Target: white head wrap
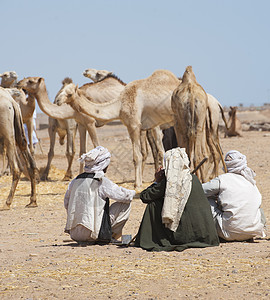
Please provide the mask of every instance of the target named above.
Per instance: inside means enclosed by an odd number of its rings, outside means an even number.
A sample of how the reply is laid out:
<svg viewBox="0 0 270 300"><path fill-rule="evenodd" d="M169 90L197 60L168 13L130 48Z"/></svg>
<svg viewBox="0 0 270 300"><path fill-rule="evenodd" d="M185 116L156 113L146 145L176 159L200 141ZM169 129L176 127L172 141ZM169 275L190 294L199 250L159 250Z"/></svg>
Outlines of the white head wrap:
<svg viewBox="0 0 270 300"><path fill-rule="evenodd" d="M256 184L256 180L255 182L254 178L256 175L254 171L247 166L247 161L246 156L240 153L239 151L235 150L230 150L225 156L225 163L227 167L228 171L228 173L232 173L239 174L243 176L254 185Z"/></svg>
<svg viewBox="0 0 270 300"><path fill-rule="evenodd" d="M167 151L165 154L165 175L167 180L164 201L162 211L162 221L166 227L173 231L176 231L178 226L184 209L190 194L192 185L192 177L190 173L189 164L189 159L186 153L184 148L177 147Z"/></svg>
<svg viewBox="0 0 270 300"><path fill-rule="evenodd" d="M109 165L110 161L111 154L110 153L107 149L101 146L98 146L87 153L86 153L81 156L79 160L80 163L85 163L84 170L85 172L90 173L94 173L99 176L94 176L97 177L101 177L105 176L103 170Z"/></svg>

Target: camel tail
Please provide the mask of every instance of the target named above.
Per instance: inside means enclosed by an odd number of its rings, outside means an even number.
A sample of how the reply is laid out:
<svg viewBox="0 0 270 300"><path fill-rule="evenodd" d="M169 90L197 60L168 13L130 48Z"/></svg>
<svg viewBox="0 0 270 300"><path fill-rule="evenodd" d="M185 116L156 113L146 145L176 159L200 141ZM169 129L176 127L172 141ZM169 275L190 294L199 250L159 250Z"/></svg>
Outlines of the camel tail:
<svg viewBox="0 0 270 300"><path fill-rule="evenodd" d="M209 147L211 152L213 153L213 149L211 144L213 144L216 148L220 156L225 173L227 173L227 168L224 160L222 151L220 146L219 141L214 142L212 136L212 130L211 126L212 124L211 113L208 107L209 124L208 125L208 120L206 120L206 134L208 142ZM220 105L220 107L222 110L223 111L222 107ZM225 122L225 126L227 125ZM223 114L224 116L224 113Z"/></svg>
<svg viewBox="0 0 270 300"><path fill-rule="evenodd" d="M35 172L33 171L37 169L36 164L36 163L29 150L25 133L23 125L23 122L20 108L16 102L15 101L11 104L13 105L14 113L14 123L15 137L16 143L20 150L29 174ZM22 167L19 157L17 155L17 159L20 167L21 169Z"/></svg>
<svg viewBox="0 0 270 300"><path fill-rule="evenodd" d="M24 151L27 147L27 141L24 130L23 126L23 122L21 112L19 107L17 103L15 101L11 104L13 104L14 114L14 121L15 139L17 144L21 150L23 149Z"/></svg>
<svg viewBox="0 0 270 300"><path fill-rule="evenodd" d="M223 121L224 121L225 127L228 132L228 126L227 121L225 117L223 107L219 104L218 103L219 106Z"/></svg>

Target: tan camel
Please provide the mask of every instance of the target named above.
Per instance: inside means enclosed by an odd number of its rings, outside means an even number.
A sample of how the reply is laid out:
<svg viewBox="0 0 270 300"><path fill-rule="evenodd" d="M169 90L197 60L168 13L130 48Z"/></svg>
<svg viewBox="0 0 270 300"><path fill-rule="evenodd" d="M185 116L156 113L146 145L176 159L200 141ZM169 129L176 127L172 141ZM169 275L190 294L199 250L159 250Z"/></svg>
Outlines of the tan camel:
<svg viewBox="0 0 270 300"><path fill-rule="evenodd" d="M7 90L11 95L16 102L20 105L21 112L23 119L23 123L25 123L27 127L29 143L29 146L31 154L34 155L33 138L34 125L33 120L33 115L35 108L35 99L33 95L29 94L27 98L23 90L22 89L18 89L17 84L17 75L15 71L7 71L0 75L1 79L1 86L5 88L7 88Z"/></svg>
<svg viewBox="0 0 270 300"><path fill-rule="evenodd" d="M107 122L118 119L122 121L127 127L132 142L133 150L133 159L135 167L135 187L140 187L142 183L143 157L142 155L141 130L145 131L165 123L170 123L173 119L173 114L170 105L170 99L174 90L180 83L178 78L172 73L166 70L157 70L152 75L145 79L138 80L128 83L117 99L106 103L94 103L87 98L81 88L76 88L74 84L67 86L63 95L63 101L70 104L76 111L85 113L103 122Z"/></svg>
<svg viewBox="0 0 270 300"><path fill-rule="evenodd" d="M110 75L114 75L112 74L114 73L106 70L98 70L91 68L84 70L83 75L88 78L89 78L95 82L101 81Z"/></svg>
<svg viewBox="0 0 270 300"><path fill-rule="evenodd" d="M77 128L78 127L76 121L73 119L59 120L52 118L49 115L48 121L49 125L48 130L50 141L50 146L47 160L47 164L41 176L41 180L46 181L48 180L48 176L50 169L52 160L54 156L54 150L56 138L56 132L59 137L59 142L62 146L64 143L65 137L67 137L66 148L66 157L68 162L68 166L65 174L63 180L69 180L73 178L72 169L72 164L74 159L75 153L75 139ZM62 82L63 85L70 83L72 80L66 77Z"/></svg>
<svg viewBox="0 0 270 300"><path fill-rule="evenodd" d="M61 93L62 89L68 82L65 83L55 97L55 104L53 104L49 101L44 80L44 79L36 77L34 78L29 77L29 78L23 80L19 83L29 91L33 89L35 96L38 95L37 101L42 111L51 117L59 121L74 118L78 124L78 128L80 135L80 155L86 152L86 128L91 138L95 148L98 144L98 139L96 133L95 120L87 115L76 112L69 106L65 104L61 106ZM110 76L110 77L97 84L90 83L86 84L81 87L86 93L90 98L90 96L94 97L96 101L107 101L112 99L118 95L125 85L122 81L114 76ZM42 176L43 180L47 178L51 160L53 156L53 145L51 145L48 155L48 163ZM82 164L79 170L82 171ZM53 132L49 133L53 136ZM67 173L66 179L69 175ZM51 143L54 143L53 139Z"/></svg>
<svg viewBox="0 0 270 300"><path fill-rule="evenodd" d="M81 125L79 129L80 135L80 155L85 152L86 146L86 128L91 138L95 148L99 144L96 132L95 124L95 120L87 115L79 114L66 104L60 105L53 103L51 103L48 97L47 91L44 79L40 77L29 77L25 78L18 83L18 86L24 89L35 96L36 99L41 110L50 117L54 119L60 120L73 119ZM50 148L51 152L48 153L48 161L47 166L42 176L43 179L47 179L48 168L50 165L50 160L53 156L52 148ZM69 160L70 165L74 156L72 152L67 153ZM66 179L71 176L72 176L70 167L68 169L65 176ZM70 138L67 144L72 144L72 139ZM61 134L59 130L59 132L61 137L63 138L63 131ZM72 131L71 127L66 126ZM68 149L72 149L72 145L71 147ZM54 142L52 140L52 145Z"/></svg>
<svg viewBox="0 0 270 300"><path fill-rule="evenodd" d="M27 143L23 127L23 123L21 114L19 106L5 89L0 88L0 135L4 138L4 143L7 149L7 153L9 164L11 168L12 174L12 185L10 190L9 195L2 209L5 210L10 208L14 195L18 182L20 178L22 167L19 160L19 156L16 149L16 144L20 152L22 158L27 167L28 173L30 177L31 183L31 191L30 202L27 207L37 207L36 196L36 180L37 170L35 161L31 155Z"/></svg>
<svg viewBox="0 0 270 300"><path fill-rule="evenodd" d="M202 161L204 157L208 157L208 160L196 173L199 178L203 183L214 177L218 174L218 165L220 158L222 155L220 148L218 136L218 122L219 112L217 115L217 120L213 123L211 117L213 113L213 109L209 108L208 102L213 103L214 99L208 100L209 97L204 90L198 83L194 74L191 66L188 66L185 71L181 83L172 95L172 109L174 113L175 125L175 129L178 145L185 148L190 159L190 166L192 170ZM208 170L212 170L210 175Z"/></svg>
<svg viewBox="0 0 270 300"><path fill-rule="evenodd" d="M17 81L17 77L18 79L17 73L14 71L8 71L1 74L0 73L1 81L1 85L3 88L7 88L16 87Z"/></svg>
<svg viewBox="0 0 270 300"><path fill-rule="evenodd" d="M155 170L161 165L163 165L164 149L162 143L162 135L161 131L158 126L157 128L150 129L145 132L141 132L141 144L142 150L141 148L143 159L143 165L148 155L148 148L146 140L142 140L146 137L151 148L154 161ZM119 79L116 75L109 71L105 70L98 70L91 68L84 70L83 74L85 77L90 78L93 82L98 82L110 77L115 77ZM97 121L98 127L102 125L104 125L101 121Z"/></svg>
<svg viewBox="0 0 270 300"><path fill-rule="evenodd" d="M232 107L231 105L230 107L229 116L228 125L225 131L224 137L240 136L241 138L242 134L242 125L240 120L236 117L237 106Z"/></svg>

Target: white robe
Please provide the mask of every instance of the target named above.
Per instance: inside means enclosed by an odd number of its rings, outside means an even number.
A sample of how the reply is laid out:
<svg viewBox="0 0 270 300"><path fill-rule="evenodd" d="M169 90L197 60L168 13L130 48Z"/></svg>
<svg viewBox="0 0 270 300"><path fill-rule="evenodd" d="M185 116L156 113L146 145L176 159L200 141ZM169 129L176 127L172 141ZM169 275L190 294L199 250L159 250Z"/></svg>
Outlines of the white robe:
<svg viewBox="0 0 270 300"><path fill-rule="evenodd" d="M231 173L227 173L219 176L209 182L202 184L204 191L210 202L213 215L217 223L217 229L219 236L226 240L231 241L235 240L240 241L246 240L256 236L263 237L265 236L264 229L261 219L261 213L260 209L261 203L261 195L257 187L247 180L242 175Z"/></svg>
<svg viewBox="0 0 270 300"><path fill-rule="evenodd" d="M78 241L91 240L95 241L98 237L104 212L105 201L106 197L112 199L118 202L112 204L110 208L110 218L113 232L118 235L128 218L130 211L130 204L136 191L126 189L115 184L106 177L102 177L99 181L91 178L87 178L73 179L70 183L64 198L64 205L67 211L67 219L65 231L70 233L72 238ZM118 231L114 232L113 227Z"/></svg>

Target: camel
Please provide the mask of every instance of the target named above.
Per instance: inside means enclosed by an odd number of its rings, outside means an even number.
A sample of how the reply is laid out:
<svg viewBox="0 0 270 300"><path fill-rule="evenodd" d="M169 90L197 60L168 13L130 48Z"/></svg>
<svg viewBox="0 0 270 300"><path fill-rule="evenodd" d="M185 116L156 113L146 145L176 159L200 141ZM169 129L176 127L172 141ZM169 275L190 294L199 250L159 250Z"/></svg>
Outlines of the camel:
<svg viewBox="0 0 270 300"><path fill-rule="evenodd" d="M98 70L90 68L88 69L86 69L83 73L84 76L91 79L94 83L95 82L101 81L110 75L114 75L112 74L114 73L106 70Z"/></svg>
<svg viewBox="0 0 270 300"><path fill-rule="evenodd" d="M145 79L137 80L128 83L117 99L106 103L95 103L89 99L81 89L72 84L68 85L65 90L65 96L63 93L63 101L71 105L74 110L87 114L103 122L108 122L114 120L121 120L123 124L127 127L131 140L133 148L133 158L135 169L135 188L141 187L142 183L143 157L142 152L141 134L141 130L145 131L165 123L170 123L173 119L173 115L170 104L170 98L175 88L179 85L180 81L172 72L165 70L156 70L152 75Z"/></svg>
<svg viewBox="0 0 270 300"><path fill-rule="evenodd" d="M33 156L34 154L33 139L32 139L34 128L33 118L33 114L35 109L35 99L32 94L28 94L28 96L26 99L26 95L22 89L18 89L17 84L17 77L18 77L15 71L7 71L0 75L1 79L1 86L5 88L7 88L7 90L11 95L13 98L20 106L21 111L23 119L23 123L25 123L27 127L28 132L29 144L30 151Z"/></svg>
<svg viewBox="0 0 270 300"><path fill-rule="evenodd" d="M7 88L16 87L17 81L17 77L18 79L17 73L14 71L8 71L1 74L0 73L1 81L1 85L3 88Z"/></svg>
<svg viewBox="0 0 270 300"><path fill-rule="evenodd" d="M48 176L50 169L52 160L54 156L54 151L56 136L56 132L59 137L59 143L63 146L65 137L67 136L66 150L66 154L68 165L66 172L64 176L63 181L72 179L73 176L72 171L72 163L74 159L75 153L75 139L76 133L78 126L74 119L60 120L54 119L49 116L48 121L49 125L48 130L50 141L50 146L48 154L47 164L41 176L41 180L46 181L48 180ZM63 86L71 82L72 80L66 77L62 82Z"/></svg>
<svg viewBox="0 0 270 300"><path fill-rule="evenodd" d="M236 117L237 106L232 107L231 105L230 107L229 116L228 125L225 131L224 137L228 137L237 136L241 137L242 135L242 128L241 121Z"/></svg>
<svg viewBox="0 0 270 300"><path fill-rule="evenodd" d="M22 167L20 163L19 156L23 159L27 167L28 173L30 177L31 183L31 190L30 203L26 207L37 207L36 196L36 178L37 170L36 166L35 161L31 155L28 147L23 127L23 123L21 113L19 106L5 89L1 87L0 90L0 116L1 114L0 123L0 134L3 138L7 151L8 160L12 173L12 185L7 199L2 209L5 210L10 209L10 208L18 182L20 178ZM20 152L19 154L16 149L16 144Z"/></svg>
<svg viewBox="0 0 270 300"><path fill-rule="evenodd" d="M65 83L55 97L55 103L53 104L49 101L47 93L44 79L40 77L29 77L20 81L19 85L29 91L33 91L35 97L38 96L37 101L42 111L51 117L58 120L64 120L74 118L78 124L78 128L80 135L80 155L86 152L86 128L91 138L95 148L99 143L96 133L95 120L87 115L76 112L69 106L65 104L61 106L61 95L62 89L65 85ZM115 76L110 76L99 83L89 83L82 86L81 88L88 96L94 97L96 101L109 101L118 95L125 85L122 81ZM46 179L49 163L49 157L48 158L48 164L42 176L42 179ZM80 167L80 173L82 170L82 164ZM52 151L49 156L53 157Z"/></svg>
<svg viewBox="0 0 270 300"><path fill-rule="evenodd" d="M208 157L208 160L196 173L199 178L203 183L218 175L218 170L219 156L222 158L218 135L218 121L219 113L214 113L214 107L219 107L214 105L216 99L209 97L204 90L198 83L194 74L191 66L188 66L184 73L181 84L177 87L173 93L171 101L172 109L174 113L175 125L175 129L178 145L186 149L186 151L190 159L190 168L195 169L203 159L204 157ZM209 176L209 169L213 170ZM211 120L215 114L216 119ZM214 162L214 168L210 165Z"/></svg>
<svg viewBox="0 0 270 300"><path fill-rule="evenodd" d="M18 82L18 86L24 89L35 96L39 106L43 112L53 119L62 120L73 119L79 124L80 140L80 155L86 152L86 128L91 138L95 148L99 144L95 127L95 120L88 116L83 114L79 114L66 104L60 105L55 99L55 103L51 103L49 99L44 79L40 77L29 77L25 78ZM54 142L52 137L52 141L50 146L50 150L48 154L48 162L43 174L41 179L46 180L48 175L50 165L53 155L53 150L52 150ZM69 166L64 178L65 179L71 178L71 165L74 155L74 148L71 152L67 152ZM70 134L70 140L66 143L70 145L69 149L72 149L72 139ZM72 132L74 128L72 129L68 126L65 127ZM58 131L63 139L63 132ZM50 134L53 135L54 128L52 128ZM79 169L82 170L82 165Z"/></svg>

